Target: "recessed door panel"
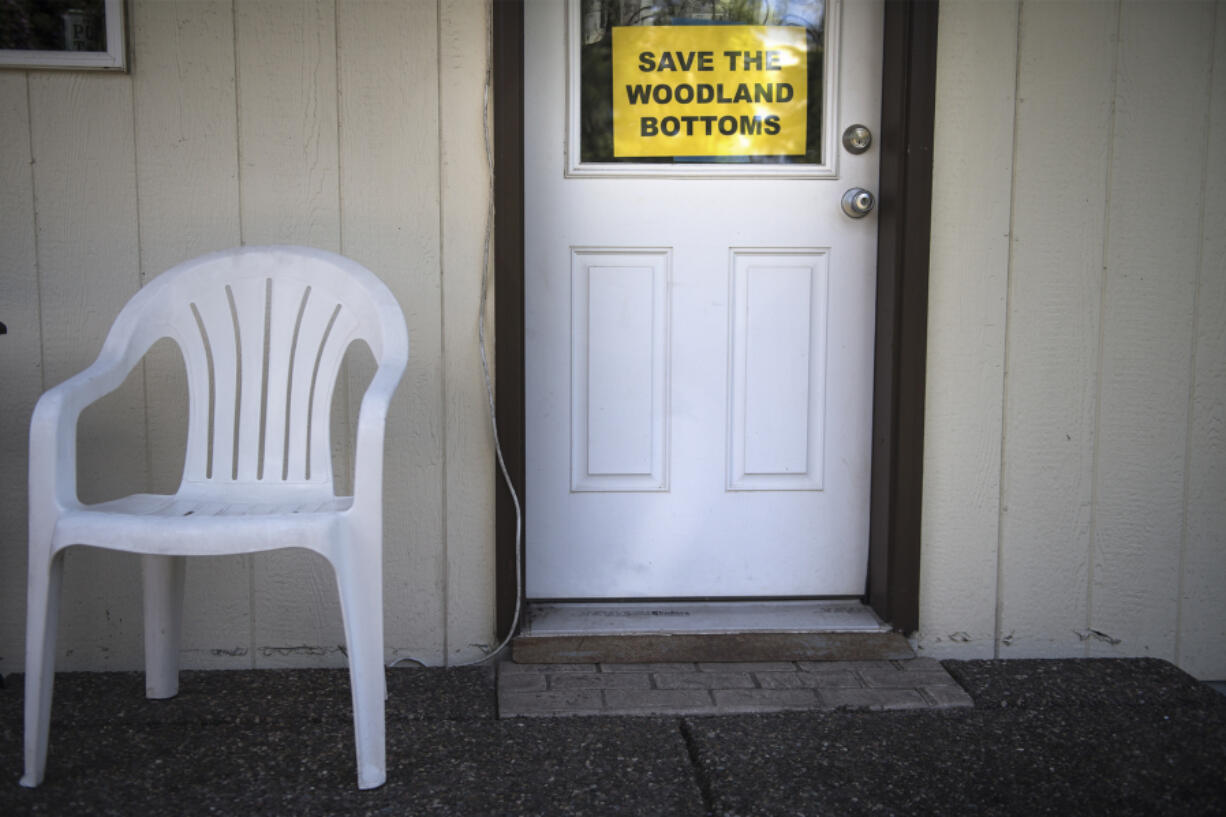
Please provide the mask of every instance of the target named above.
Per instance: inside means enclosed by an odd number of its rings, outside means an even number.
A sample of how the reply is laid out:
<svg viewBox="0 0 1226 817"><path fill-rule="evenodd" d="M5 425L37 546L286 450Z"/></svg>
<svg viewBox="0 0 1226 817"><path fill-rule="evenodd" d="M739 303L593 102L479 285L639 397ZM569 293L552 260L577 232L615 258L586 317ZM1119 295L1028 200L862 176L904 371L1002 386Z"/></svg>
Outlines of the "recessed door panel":
<svg viewBox="0 0 1226 817"><path fill-rule="evenodd" d="M571 364L572 491L666 490L668 361L667 352L668 325L667 292L669 251L665 250L606 250L572 249L571 279L572 353Z"/></svg>
<svg viewBox="0 0 1226 817"><path fill-rule="evenodd" d="M729 429L729 486L736 490L821 490L823 476L827 286L827 253L823 251L732 251L730 408Z"/></svg>

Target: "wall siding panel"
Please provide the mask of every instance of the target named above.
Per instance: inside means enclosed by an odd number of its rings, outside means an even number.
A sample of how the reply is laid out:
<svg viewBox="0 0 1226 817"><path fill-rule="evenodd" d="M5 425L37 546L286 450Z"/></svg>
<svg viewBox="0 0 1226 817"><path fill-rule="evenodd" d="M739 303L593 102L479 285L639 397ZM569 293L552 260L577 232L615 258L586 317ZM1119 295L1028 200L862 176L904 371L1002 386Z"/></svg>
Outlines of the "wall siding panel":
<svg viewBox="0 0 1226 817"><path fill-rule="evenodd" d="M160 0L141 0L130 5L132 46L140 56L140 69L133 74L142 281L147 281L185 259L240 244L232 3L227 0L187 0L168 4ZM193 560L188 562L182 648L184 667L216 669L251 666L251 557L235 556ZM181 353L171 341L162 341L146 358L145 367L151 476L154 491L174 492L181 478L186 440L187 388Z"/></svg>
<svg viewBox="0 0 1226 817"><path fill-rule="evenodd" d="M1201 255L1197 305L1188 472L1186 526L1182 573L1177 660L1186 670L1201 678L1226 679L1226 593L1222 593L1222 577L1226 575L1226 430L1226 4L1218 2L1208 126L1204 213L1201 220Z"/></svg>
<svg viewBox="0 0 1226 817"><path fill-rule="evenodd" d="M132 45L140 57L140 69L132 74L136 113L137 176L140 199L141 257L144 281L182 261L209 252L234 246L240 243L237 128L233 6L231 0L138 0L131 4Z"/></svg>
<svg viewBox="0 0 1226 817"><path fill-rule="evenodd" d="M31 131L40 285L45 387L54 386L93 362L116 314L140 285L131 78L125 74L29 73ZM105 669L131 666L142 658L139 563L135 557L89 549L75 549L65 554L65 572L58 652L61 669ZM85 410L78 427L78 487L82 501L98 501L145 489L148 484L143 377L138 367L120 389Z"/></svg>
<svg viewBox="0 0 1226 817"><path fill-rule="evenodd" d="M1027 3L1022 6L1010 285L1001 521L1000 656L1005 657L1084 655L1087 611L1100 310L1117 18L1117 5L1099 2ZM1067 54L1076 54L1080 70L1069 71Z"/></svg>
<svg viewBox="0 0 1226 817"><path fill-rule="evenodd" d="M446 646L448 664L478 659L492 646L494 621L494 574L491 547L494 536L494 464L486 394L477 340L483 236L489 180L484 159L482 100L489 27L484 5L461 0L441 0L439 70L442 215L442 251L446 441L445 512L447 557ZM492 296L486 313L492 363ZM472 467L454 468L452 463L471 463Z"/></svg>
<svg viewBox="0 0 1226 817"><path fill-rule="evenodd" d="M27 78L25 72L0 72L0 109L6 112L0 123L0 213L0 318L9 332L0 337L0 471L0 674L22 664L24 643L27 521L28 430L31 412L43 388L38 270L36 250Z"/></svg>
<svg viewBox="0 0 1226 817"><path fill-rule="evenodd" d="M1224 3L1220 2L1026 2L1008 12L1017 15L1017 62L974 52L990 43L988 19L998 20L997 53L1006 46L1008 13L997 4L942 3L930 308L920 648L939 654L983 654L973 646L991 629L1001 656L1150 655L1170 658L1201 677L1226 677L1226 609L1218 586L1226 568L1222 426L1226 415L1226 249L1226 158L1223 154ZM1008 277L1004 376L992 372L1001 350L965 325L991 326L997 303L984 295L1002 274ZM997 394L1003 411L998 510L984 500L993 487L985 449L993 434L987 425ZM1016 87L1009 178L1002 181L985 155L1009 156L1007 143L992 127ZM996 610L989 610L991 515L1000 520ZM1010 254L972 254L1008 231ZM987 201L1011 198L1008 230ZM945 643L955 626L964 649ZM959 210L958 193L976 205Z"/></svg>
<svg viewBox="0 0 1226 817"><path fill-rule="evenodd" d="M1002 406L1017 29L1016 3L944 2L941 7L939 42L958 42L959 48L941 49L938 60L929 306L919 644L928 654L989 658L994 650Z"/></svg>
<svg viewBox="0 0 1226 817"><path fill-rule="evenodd" d="M334 4L329 0L278 0L274 2L238 2L235 15L237 76L239 183L244 244L303 244L337 252L341 250L338 176L337 81ZM252 557L255 666L344 665L343 636L334 573L324 558L298 552L273 552ZM338 488L343 490L348 479L348 435L347 401L343 378L339 381L342 401L334 403L333 442L334 469L345 475Z"/></svg>
<svg viewBox="0 0 1226 817"><path fill-rule="evenodd" d="M340 224L338 200L337 102L334 5L330 0L273 0L258 2L237 2L235 16L239 121L238 125L243 242L252 245L294 242L308 244L334 252L340 249Z"/></svg>
<svg viewBox="0 0 1226 817"><path fill-rule="evenodd" d="M1170 150L1170 123L1186 123L1194 134L1202 131L1213 35L1213 7L1203 3L1123 4L1106 247L1095 506L1088 643L1092 655L1146 655L1174 659L1179 597L1179 569L1187 443L1195 285L1200 255L1199 210L1204 168L1202 139L1195 139L1188 150Z"/></svg>
<svg viewBox="0 0 1226 817"><path fill-rule="evenodd" d="M444 444L439 182L437 9L434 4L341 0L338 5L341 228L343 253L368 266L388 283L405 313L410 339L410 360L389 415L385 464L385 636L390 661L403 656L440 664L444 656L446 557L443 547L443 502ZM350 414L355 422L364 382L354 366Z"/></svg>

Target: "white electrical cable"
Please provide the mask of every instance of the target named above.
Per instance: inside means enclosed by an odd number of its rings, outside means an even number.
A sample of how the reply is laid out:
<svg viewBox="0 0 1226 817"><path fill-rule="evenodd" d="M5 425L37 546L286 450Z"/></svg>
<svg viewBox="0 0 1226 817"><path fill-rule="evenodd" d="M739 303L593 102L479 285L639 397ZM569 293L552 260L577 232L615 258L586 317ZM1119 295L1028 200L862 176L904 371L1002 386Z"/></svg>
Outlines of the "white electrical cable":
<svg viewBox="0 0 1226 817"><path fill-rule="evenodd" d="M510 494L515 510L515 555L516 599L513 617L507 635L496 647L489 649L487 645L480 645L488 651L481 658L459 664L444 664L452 668L472 666L490 661L504 650L515 634L522 611L522 512L521 505L503 456L497 422L494 391L487 358L485 320L489 285L490 253L495 212L494 191L494 166L489 124L490 93L492 76L492 4L486 3L486 67L484 80L482 117L484 146L489 183L487 191L488 204L484 221L481 290L478 313L478 333L480 354L496 457L500 472ZM389 668L405 661L427 666L425 661L405 656L390 662Z"/></svg>

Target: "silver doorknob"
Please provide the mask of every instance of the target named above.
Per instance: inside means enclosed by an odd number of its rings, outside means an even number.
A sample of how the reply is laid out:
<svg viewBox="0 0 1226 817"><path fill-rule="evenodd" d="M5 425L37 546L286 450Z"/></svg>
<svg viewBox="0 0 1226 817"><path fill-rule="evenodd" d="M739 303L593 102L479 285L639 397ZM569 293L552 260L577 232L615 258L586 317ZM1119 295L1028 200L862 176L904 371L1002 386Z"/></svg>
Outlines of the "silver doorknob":
<svg viewBox="0 0 1226 817"><path fill-rule="evenodd" d="M857 219L867 216L872 210L875 204L875 198L871 192L862 188L856 187L846 191L842 198L841 205L843 210L847 216Z"/></svg>

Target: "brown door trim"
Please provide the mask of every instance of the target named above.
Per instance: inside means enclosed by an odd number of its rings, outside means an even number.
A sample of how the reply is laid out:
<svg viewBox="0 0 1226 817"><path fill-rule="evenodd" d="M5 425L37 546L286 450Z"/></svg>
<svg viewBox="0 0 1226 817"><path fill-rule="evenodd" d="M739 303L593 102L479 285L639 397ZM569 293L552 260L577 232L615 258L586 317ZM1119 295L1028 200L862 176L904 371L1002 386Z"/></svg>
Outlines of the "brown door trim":
<svg viewBox="0 0 1226 817"><path fill-rule="evenodd" d="M497 367L496 411L500 430L500 441L506 468L520 498L520 508L527 507L524 492L525 421L524 400L524 230L523 110L524 92L523 61L523 0L494 0L492 11L493 44L491 65L494 104L495 288L495 356ZM497 632L505 635L512 624L523 567L517 558L518 542L515 505L499 474L497 474L495 575Z"/></svg>
<svg viewBox="0 0 1226 817"><path fill-rule="evenodd" d="M867 599L879 615L906 633L917 629L922 485L923 429L934 100L938 3L934 0L887 0L885 9L882 120L878 143L881 152L876 349L875 358L870 553ZM495 0L493 7L493 66L496 235L495 252L495 347L498 369L497 407L504 458L527 514L529 497L524 496L523 205L523 0ZM499 480L496 510L496 605L498 630L503 634L511 626L517 595L516 520L511 497Z"/></svg>
<svg viewBox="0 0 1226 817"><path fill-rule="evenodd" d="M887 0L885 7L878 260L868 601L878 614L904 633L918 629L923 442L927 313L938 4L935 0Z"/></svg>

